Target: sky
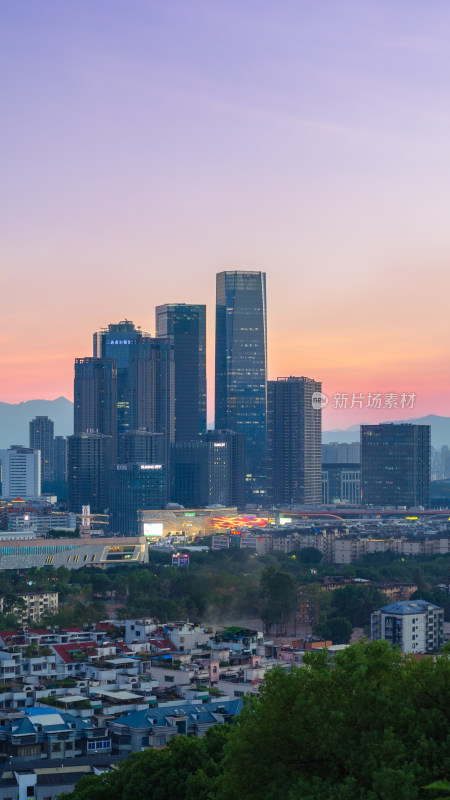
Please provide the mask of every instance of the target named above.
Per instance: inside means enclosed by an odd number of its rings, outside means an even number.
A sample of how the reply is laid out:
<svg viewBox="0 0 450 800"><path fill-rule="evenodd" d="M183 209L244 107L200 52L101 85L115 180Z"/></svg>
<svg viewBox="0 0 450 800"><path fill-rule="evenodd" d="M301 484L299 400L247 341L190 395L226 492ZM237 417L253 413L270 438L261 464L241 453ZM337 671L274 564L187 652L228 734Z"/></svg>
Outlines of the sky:
<svg viewBox="0 0 450 800"><path fill-rule="evenodd" d="M38 0L2 0L0 7L1 141L0 235L1 239L0 401L15 402L35 398L73 397L73 357L92 354L92 331L125 317L154 332L154 306L166 302L208 303L209 408L213 417L215 273L224 269L263 270L267 272L269 377L304 375L322 381L329 403L324 412L324 427L341 428L356 422L450 413L449 351L450 211L450 5L447 0L270 0ZM413 410L384 407L386 394L415 394ZM332 408L341 393L364 395L363 407ZM369 393L382 395L383 408L366 408Z"/></svg>

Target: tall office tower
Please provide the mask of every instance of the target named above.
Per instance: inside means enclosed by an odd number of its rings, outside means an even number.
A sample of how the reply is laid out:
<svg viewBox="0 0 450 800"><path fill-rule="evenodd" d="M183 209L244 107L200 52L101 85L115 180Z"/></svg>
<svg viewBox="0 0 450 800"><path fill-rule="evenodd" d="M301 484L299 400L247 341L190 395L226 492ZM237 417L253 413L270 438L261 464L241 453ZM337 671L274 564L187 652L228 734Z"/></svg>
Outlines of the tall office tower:
<svg viewBox="0 0 450 800"><path fill-rule="evenodd" d="M163 457L164 463L167 463L169 446L174 441L175 431L174 392L174 367L173 344L170 339L145 337L132 352L129 364L129 430L135 430L146 427L150 432L163 433L165 451Z"/></svg>
<svg viewBox="0 0 450 800"><path fill-rule="evenodd" d="M242 506L245 502L245 437L236 431L206 431L200 439L189 442L178 442L172 445L170 458L171 468L171 481L170 494L171 500L187 507L199 508L211 505Z"/></svg>
<svg viewBox="0 0 450 800"><path fill-rule="evenodd" d="M139 329L131 321L125 320L115 324L110 324L108 328L94 333L93 342L93 357L110 358L115 360L117 368L117 430L119 435L134 427L130 422L130 401L129 368L132 355L143 339L150 336Z"/></svg>
<svg viewBox="0 0 450 800"><path fill-rule="evenodd" d="M41 478L42 482L50 482L54 480L53 450L54 430L54 422L46 416L36 416L29 424L29 447L33 450L40 450L41 454Z"/></svg>
<svg viewBox="0 0 450 800"><path fill-rule="evenodd" d="M67 439L62 436L55 436L53 444L54 474L54 482L63 483L67 482Z"/></svg>
<svg viewBox="0 0 450 800"><path fill-rule="evenodd" d="M120 435L119 440L119 448L118 464L125 464L132 463L153 464L161 463L164 461L165 443L165 439L163 434L149 431L146 429L136 429Z"/></svg>
<svg viewBox="0 0 450 800"><path fill-rule="evenodd" d="M263 503L266 496L266 465L267 363L266 280L265 272L223 271L216 276L216 350L215 373L215 428L233 430L246 435L246 491L247 503Z"/></svg>
<svg viewBox="0 0 450 800"><path fill-rule="evenodd" d="M139 535L138 516L138 511L157 509L164 509L168 500L167 467L163 464L143 464L129 463L112 466L110 484L110 529L112 533L127 535Z"/></svg>
<svg viewBox="0 0 450 800"><path fill-rule="evenodd" d="M321 409L313 408L312 397L315 392L321 392L321 383L307 377L287 377L268 382L268 496L271 503L277 505L304 504L321 504L322 497Z"/></svg>
<svg viewBox="0 0 450 800"><path fill-rule="evenodd" d="M219 504L229 506L244 507L246 500L246 489L245 480L246 470L245 435L234 431L217 429L208 431L201 438L210 445L209 466L210 496L210 504Z"/></svg>
<svg viewBox="0 0 450 800"><path fill-rule="evenodd" d="M112 436L93 432L84 432L68 437L68 488L69 510L80 515L83 505L90 505L92 513L101 513L108 507L109 499L109 480L112 461Z"/></svg>
<svg viewBox="0 0 450 800"><path fill-rule="evenodd" d="M97 432L111 437L112 449L111 459L115 460L117 448L117 368L114 360L105 358L75 358L74 401L74 433Z"/></svg>
<svg viewBox="0 0 450 800"><path fill-rule="evenodd" d="M362 501L365 505L386 506L421 506L428 507L430 492L430 464L431 454L430 433L431 429L429 425L400 424L361 425L361 469Z"/></svg>
<svg viewBox="0 0 450 800"><path fill-rule="evenodd" d="M18 496L24 500L39 498L41 492L41 453L39 449L32 449L17 445L13 445L9 449L0 451L0 459L2 470L2 499L14 499Z"/></svg>
<svg viewBox="0 0 450 800"><path fill-rule="evenodd" d="M176 304L167 304L156 307L156 337L170 338L173 342L175 378L174 383L175 407L175 441L192 441L207 428L206 414L206 305L188 305L180 303Z"/></svg>
<svg viewBox="0 0 450 800"><path fill-rule="evenodd" d="M174 440L174 376L173 343L168 339L151 337L134 326L132 322L126 320L117 324L110 324L107 329L94 334L94 357L113 359L117 367L117 432L119 436L130 430L145 428L153 432L163 433L167 440L166 451L170 442Z"/></svg>

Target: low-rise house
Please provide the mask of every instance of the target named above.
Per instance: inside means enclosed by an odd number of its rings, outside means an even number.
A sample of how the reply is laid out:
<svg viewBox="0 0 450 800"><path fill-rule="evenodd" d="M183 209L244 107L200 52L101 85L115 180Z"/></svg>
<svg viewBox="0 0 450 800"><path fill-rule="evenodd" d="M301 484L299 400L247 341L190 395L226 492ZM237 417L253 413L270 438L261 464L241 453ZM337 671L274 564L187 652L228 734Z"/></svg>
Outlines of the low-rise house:
<svg viewBox="0 0 450 800"><path fill-rule="evenodd" d="M43 759L62 758L66 759L101 751L107 753L111 753L111 740L106 727L97 727L91 722L54 708L44 707L33 707L25 710L22 716L0 726L0 755L9 756L26 760L39 758Z"/></svg>
<svg viewBox="0 0 450 800"><path fill-rule="evenodd" d="M242 701L232 701L224 702L219 700L211 703L178 705L168 708L153 708L123 717L111 722L109 726L114 753L126 754L150 748L162 748L175 736L182 734L201 738L211 726L231 721L240 711L242 706Z"/></svg>

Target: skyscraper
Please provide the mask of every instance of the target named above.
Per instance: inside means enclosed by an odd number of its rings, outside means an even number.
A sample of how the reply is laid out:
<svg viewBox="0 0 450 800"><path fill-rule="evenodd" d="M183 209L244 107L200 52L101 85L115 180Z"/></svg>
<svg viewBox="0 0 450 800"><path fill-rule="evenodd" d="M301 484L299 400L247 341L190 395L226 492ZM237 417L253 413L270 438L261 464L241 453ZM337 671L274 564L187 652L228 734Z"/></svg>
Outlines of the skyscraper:
<svg viewBox="0 0 450 800"><path fill-rule="evenodd" d="M117 371L116 364L113 359L89 357L75 359L74 398L74 433L79 434L89 432L95 432L106 435L111 436L112 450L111 456L114 462L116 456L117 442Z"/></svg>
<svg viewBox="0 0 450 800"><path fill-rule="evenodd" d="M54 439L54 482L67 483L67 439L62 436L56 436Z"/></svg>
<svg viewBox="0 0 450 800"><path fill-rule="evenodd" d="M303 504L320 504L322 500L321 409L314 408L312 402L312 393L321 392L321 383L307 377L287 377L268 382L268 492L269 502L278 505Z"/></svg>
<svg viewBox="0 0 450 800"><path fill-rule="evenodd" d="M42 482L47 483L54 480L54 455L53 451L54 431L54 422L46 416L38 416L29 422L29 447L33 450L40 450L41 454L41 478Z"/></svg>
<svg viewBox="0 0 450 800"><path fill-rule="evenodd" d="M247 502L264 503L266 488L266 425L267 399L267 332L266 309L266 277L264 272L224 271L216 276L216 350L215 373L215 428L228 429L246 434L246 470Z"/></svg>
<svg viewBox="0 0 450 800"><path fill-rule="evenodd" d="M167 475L167 467L162 464L150 464L128 463L113 466L111 471L110 486L110 529L112 533L118 533L126 535L139 535L138 516L138 511L165 508L168 496Z"/></svg>
<svg viewBox="0 0 450 800"><path fill-rule="evenodd" d="M112 359L117 368L117 433L119 437L131 430L145 428L152 432L162 433L165 438L167 453L169 444L174 440L174 375L173 342L168 338L154 338L135 327L131 321L126 320L119 323L109 325L107 329L94 334L94 355L103 359Z"/></svg>
<svg viewBox="0 0 450 800"><path fill-rule="evenodd" d="M170 337L173 342L175 377L174 387L175 403L175 442L193 440L206 429L206 305L167 304L156 307L156 337Z"/></svg>
<svg viewBox="0 0 450 800"><path fill-rule="evenodd" d="M390 506L429 506L431 446L430 441L430 425L402 424L386 423L377 425L361 425L361 474L362 500L365 505Z"/></svg>
<svg viewBox="0 0 450 800"><path fill-rule="evenodd" d="M90 505L92 513L101 513L108 507L109 499L109 482L112 459L111 455L112 445L112 436L100 433L85 432L68 437L68 498L70 511L80 514L83 505Z"/></svg>

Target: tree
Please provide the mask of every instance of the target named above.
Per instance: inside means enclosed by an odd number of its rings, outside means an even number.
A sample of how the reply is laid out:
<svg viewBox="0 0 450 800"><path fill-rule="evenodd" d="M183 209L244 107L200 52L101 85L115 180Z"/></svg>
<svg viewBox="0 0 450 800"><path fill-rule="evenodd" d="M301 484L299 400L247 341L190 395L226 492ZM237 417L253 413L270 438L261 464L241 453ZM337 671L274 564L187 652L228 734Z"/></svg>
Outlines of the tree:
<svg viewBox="0 0 450 800"><path fill-rule="evenodd" d="M333 644L347 644L350 640L352 632L352 627L350 622L344 617L337 617L333 618L329 618L326 622L319 622L313 629L314 634L322 637L327 640L331 640Z"/></svg>
<svg viewBox="0 0 450 800"><path fill-rule="evenodd" d="M444 777L448 768L450 705L450 661L447 654L418 662L393 649L384 641L369 643L363 641L336 654L331 665L325 651L305 656L306 668L293 668L290 674L278 668L268 673L258 696L249 697L239 718L233 725L225 749L224 769L218 792L219 800L233 800L238 797L248 800L282 800L417 800L426 796L421 787L440 776Z"/></svg>
<svg viewBox="0 0 450 800"><path fill-rule="evenodd" d="M297 551L299 552L295 555L302 564L311 566L320 564L322 560L323 556L320 550L314 547L307 547Z"/></svg>
<svg viewBox="0 0 450 800"><path fill-rule="evenodd" d="M274 629L278 632L286 629L286 625L295 610L297 595L297 585L295 579L288 573L273 567L266 567L262 573L260 583L262 596L265 598L265 606L262 612L262 618L268 630Z"/></svg>
<svg viewBox="0 0 450 800"><path fill-rule="evenodd" d="M389 602L388 598L371 585L363 585L349 584L343 588L334 590L332 594L331 607L332 616L338 616L347 618L353 627L362 627L366 624L370 623L370 616L373 611Z"/></svg>

